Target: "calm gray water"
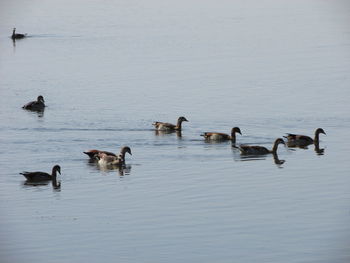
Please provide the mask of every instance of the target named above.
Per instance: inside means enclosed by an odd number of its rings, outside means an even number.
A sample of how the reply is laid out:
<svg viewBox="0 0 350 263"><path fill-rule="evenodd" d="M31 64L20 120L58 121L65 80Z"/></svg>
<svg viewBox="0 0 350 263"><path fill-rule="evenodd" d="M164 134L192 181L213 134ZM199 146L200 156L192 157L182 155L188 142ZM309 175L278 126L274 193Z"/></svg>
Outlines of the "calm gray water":
<svg viewBox="0 0 350 263"><path fill-rule="evenodd" d="M346 1L280 1L276 0L258 1L160 1L37 0L33 1L3 0L0 4L0 131L1 139L0 178L0 262L202 262L349 262L350 220L349 160L350 98L350 4ZM244 158L228 143L205 143L199 135L203 131L229 132L233 126L240 126L243 136L238 136L238 142L271 146L274 140L288 132L312 135L317 127L322 127L328 136L320 135L324 155L318 155L312 146L305 150L280 147L278 152L283 164L277 165L271 155L260 158ZM105 170L89 163L82 151L93 148L117 152L122 145L130 146L134 155L127 157L127 170ZM61 189L54 189L51 184L38 186L26 185L19 171L49 171L55 163L62 166ZM156 135L151 124L155 120L174 122L181 114L187 118L181 137L174 134ZM43 115L22 110L21 106L41 94L46 100L47 107ZM14 25L19 33L28 33L29 37L13 44L9 36Z"/></svg>

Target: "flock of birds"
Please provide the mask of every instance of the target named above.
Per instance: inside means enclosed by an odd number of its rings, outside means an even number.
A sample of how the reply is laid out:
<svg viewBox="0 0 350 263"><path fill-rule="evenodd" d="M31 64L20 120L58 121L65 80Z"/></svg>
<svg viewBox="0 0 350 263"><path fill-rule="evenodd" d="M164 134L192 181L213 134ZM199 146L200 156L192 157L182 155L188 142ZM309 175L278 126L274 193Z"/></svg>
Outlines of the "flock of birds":
<svg viewBox="0 0 350 263"><path fill-rule="evenodd" d="M277 150L279 144L287 145L289 147L297 147L304 148L314 143L316 151L323 151L319 149L319 134L326 134L322 128L316 129L314 136L314 138L304 135L293 134L289 134L283 137L287 139L287 144L282 137L276 139L271 150L263 146L247 145L242 145L236 146L236 133L242 135L241 131L239 127L233 127L229 136L229 134L214 132L206 132L200 135L207 141L215 141L219 142L224 141L231 141L234 148L236 148L240 151L242 155L254 155L252 156L260 155L273 154L276 159L277 157ZM125 157L126 153L132 155L130 147L126 146L121 148L119 155L111 152L95 149L84 152L89 157L91 162L97 162L99 165L109 167L123 167L125 164ZM55 165L52 169L52 173L50 174L42 172L23 172L22 175L26 177L27 181L34 182L47 181L51 180L56 184L57 171L59 174L61 171L60 165ZM157 121L153 123L156 131L167 132L174 132L176 131L181 132L182 128L182 123L189 121L184 117L179 117L176 125L169 123ZM45 102L43 96L38 96L36 101L33 101L26 104L22 108L27 110L40 112L45 109Z"/></svg>

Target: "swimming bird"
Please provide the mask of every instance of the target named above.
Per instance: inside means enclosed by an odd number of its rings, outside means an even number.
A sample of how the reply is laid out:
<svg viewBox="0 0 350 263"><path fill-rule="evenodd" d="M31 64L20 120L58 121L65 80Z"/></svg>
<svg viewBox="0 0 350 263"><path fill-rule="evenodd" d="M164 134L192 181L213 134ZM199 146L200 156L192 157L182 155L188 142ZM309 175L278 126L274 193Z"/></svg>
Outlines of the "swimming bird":
<svg viewBox="0 0 350 263"><path fill-rule="evenodd" d="M241 132L240 128L236 127L233 127L231 131L231 136L227 134L223 133L213 132L205 132L202 134L200 135L202 136L207 140L224 141L231 140L233 144L234 143L236 142L236 133L238 133L242 135Z"/></svg>
<svg viewBox="0 0 350 263"><path fill-rule="evenodd" d="M156 129L156 130L161 131L181 131L182 127L182 122L184 121L188 122L188 120L184 117L179 117L177 123L177 125L171 124L172 123L158 122L158 121L153 123L152 125L154 125Z"/></svg>
<svg viewBox="0 0 350 263"><path fill-rule="evenodd" d="M17 28L13 28L13 32L11 37L13 40L17 39L21 39L26 37L28 35L26 34L15 33L16 29Z"/></svg>
<svg viewBox="0 0 350 263"><path fill-rule="evenodd" d="M301 135L293 134L288 133L287 136L283 136L288 139L287 144L290 147L301 146L301 147L310 145L311 144L319 145L319 134L326 134L322 128L318 128L317 130L316 128L314 139L313 139L310 137L305 135Z"/></svg>
<svg viewBox="0 0 350 263"><path fill-rule="evenodd" d="M44 110L45 106L43 95L42 97L41 95L37 97L37 101L32 101L28 103L22 107L23 109L35 111L40 111Z"/></svg>
<svg viewBox="0 0 350 263"><path fill-rule="evenodd" d="M105 153L107 152L100 152L96 155L96 159L97 159L99 164L102 165L114 165L116 166L125 164L125 154L128 153L132 156L131 149L127 146L123 147L122 146L120 154L118 156L114 155L109 155Z"/></svg>
<svg viewBox="0 0 350 263"><path fill-rule="evenodd" d="M123 159L121 160L125 161L125 154L128 153L131 155L132 155L130 147L126 146L125 146L121 148L119 155L115 154L111 152L98 150L95 149L84 152L86 154L93 160L94 159L100 160L102 155L100 154L103 154L107 156L114 157L118 159Z"/></svg>
<svg viewBox="0 0 350 263"><path fill-rule="evenodd" d="M42 181L56 180L57 174L57 172L61 174L61 169L59 165L55 165L52 169L52 173L51 175L47 173L43 172L38 172L40 171L34 172L23 172L19 174L21 174L29 181L33 181L37 182Z"/></svg>
<svg viewBox="0 0 350 263"><path fill-rule="evenodd" d="M275 140L272 150L267 149L266 147L261 146L243 145L239 145L241 146L235 148L238 148L241 152L241 154L248 155L258 155L271 154L269 153L275 154L277 153L277 149L279 144L281 144L285 145L285 143L283 139L281 138L279 138Z"/></svg>

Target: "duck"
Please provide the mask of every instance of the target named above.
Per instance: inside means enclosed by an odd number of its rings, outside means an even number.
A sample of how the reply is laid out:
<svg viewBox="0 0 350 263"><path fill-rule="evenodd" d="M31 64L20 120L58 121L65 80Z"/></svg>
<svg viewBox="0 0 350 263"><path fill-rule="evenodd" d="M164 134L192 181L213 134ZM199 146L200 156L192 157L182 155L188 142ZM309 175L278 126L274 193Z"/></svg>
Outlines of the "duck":
<svg viewBox="0 0 350 263"><path fill-rule="evenodd" d="M38 172L40 171L34 172L23 172L19 174L22 174L25 178L26 176L27 181L37 182L44 181L48 181L52 180L56 182L57 172L61 174L61 169L59 165L55 165L52 169L52 173L51 175L47 173L43 172Z"/></svg>
<svg viewBox="0 0 350 263"><path fill-rule="evenodd" d="M99 160L105 155L106 156L114 157L115 158L125 160L125 154L128 153L131 155L132 155L130 147L126 146L122 146L119 155L115 154L111 152L98 150L95 149L84 152L83 153L88 155L92 160ZM102 155L103 153L104 155Z"/></svg>
<svg viewBox="0 0 350 263"><path fill-rule="evenodd" d="M43 111L45 107L45 102L43 96L39 95L37 98L37 101L32 101L24 105L22 108L27 110L38 111Z"/></svg>
<svg viewBox="0 0 350 263"><path fill-rule="evenodd" d="M11 37L13 40L17 39L21 39L26 37L28 35L26 34L15 33L16 29L17 28L13 28L13 32Z"/></svg>
<svg viewBox="0 0 350 263"><path fill-rule="evenodd" d="M95 158L98 160L98 164L103 165L113 165L117 166L124 165L125 163L125 154L128 153L131 155L132 155L130 147L126 146L124 147L122 147L119 155L118 156L114 155L109 155L105 152L102 151L97 154Z"/></svg>
<svg viewBox="0 0 350 263"><path fill-rule="evenodd" d="M233 144L234 143L236 142L236 133L238 133L242 135L241 131L239 127L233 127L231 131L231 137L229 134L214 132L205 132L202 134L200 135L203 136L205 140L223 141L231 140Z"/></svg>
<svg viewBox="0 0 350 263"><path fill-rule="evenodd" d="M317 128L315 132L315 135L313 140L311 137L304 135L299 135L295 134L287 133L287 136L283 136L289 141L287 141L287 145L290 147L300 146L303 147L313 144L318 145L319 143L319 134L324 134L326 135L325 131L321 128Z"/></svg>
<svg viewBox="0 0 350 263"><path fill-rule="evenodd" d="M265 147L261 146L245 145L241 145L238 147L236 147L240 150L241 154L248 155L259 155L272 154L276 154L277 152L278 145L281 144L285 145L285 143L283 139L281 138L277 138L274 143L272 150L270 150Z"/></svg>
<svg viewBox="0 0 350 263"><path fill-rule="evenodd" d="M161 131L181 131L182 129L182 122L184 121L188 122L188 120L184 117L182 116L178 118L177 125L176 125L170 123L160 122L157 121L152 124L153 125L154 125L156 130Z"/></svg>

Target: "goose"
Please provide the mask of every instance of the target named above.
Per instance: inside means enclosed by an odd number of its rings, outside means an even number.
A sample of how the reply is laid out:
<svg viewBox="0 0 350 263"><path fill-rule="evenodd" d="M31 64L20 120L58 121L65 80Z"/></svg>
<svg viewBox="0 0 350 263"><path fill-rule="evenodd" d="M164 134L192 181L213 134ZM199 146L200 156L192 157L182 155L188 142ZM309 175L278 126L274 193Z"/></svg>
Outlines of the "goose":
<svg viewBox="0 0 350 263"><path fill-rule="evenodd" d="M305 135L301 135L293 134L288 133L287 136L283 136L288 139L287 144L289 147L302 146L307 146L311 144L319 145L319 134L326 134L322 128L318 128L317 130L316 128L314 139L313 139L310 137Z"/></svg>
<svg viewBox="0 0 350 263"><path fill-rule="evenodd" d="M45 103L43 96L41 96L41 95L37 97L37 101L32 101L26 104L22 107L23 109L35 111L40 111L44 110L45 106L44 101Z"/></svg>
<svg viewBox="0 0 350 263"><path fill-rule="evenodd" d="M112 165L117 166L124 165L125 163L125 154L128 153L131 155L131 149L127 146L124 147L123 146L120 153L118 156L105 154L107 153L105 152L99 152L96 157L97 160L98 158L98 164L103 165Z"/></svg>
<svg viewBox="0 0 350 263"><path fill-rule="evenodd" d="M89 159L95 159L100 160L103 156L112 157L119 159L125 160L125 154L128 153L131 155L132 155L130 147L126 146L125 146L121 148L119 156L111 152L105 151L96 150L96 149L83 152L86 154L91 158ZM104 155L102 155L103 153Z"/></svg>
<svg viewBox="0 0 350 263"><path fill-rule="evenodd" d="M171 124L172 123L159 122L157 121L152 124L153 125L154 125L156 130L161 131L181 131L182 127L182 122L184 121L188 122L188 120L184 117L183 116L178 118L177 125Z"/></svg>
<svg viewBox="0 0 350 263"><path fill-rule="evenodd" d="M57 172L61 174L61 169L59 165L55 165L52 169L52 173L51 175L47 173L43 172L38 172L40 171L34 172L23 172L19 174L21 174L29 181L33 181L37 182L42 181L47 181L52 180L56 181L57 173Z"/></svg>
<svg viewBox="0 0 350 263"><path fill-rule="evenodd" d="M231 131L231 136L227 134L223 133L211 132L205 132L202 134L200 135L202 136L207 140L224 141L231 140L233 144L234 143L236 142L236 133L238 133L242 135L240 128L236 127L233 127Z"/></svg>
<svg viewBox="0 0 350 263"><path fill-rule="evenodd" d="M13 32L11 37L13 40L17 39L21 39L26 37L28 35L26 34L15 33L16 29L17 28L13 28Z"/></svg>
<svg viewBox="0 0 350 263"><path fill-rule="evenodd" d="M279 144L285 144L284 140L281 138L279 138L275 140L272 150L267 149L266 147L260 146L242 145L241 145L238 147L237 147L241 152L241 154L248 155L258 155L271 154L275 154L277 153L277 149Z"/></svg>

